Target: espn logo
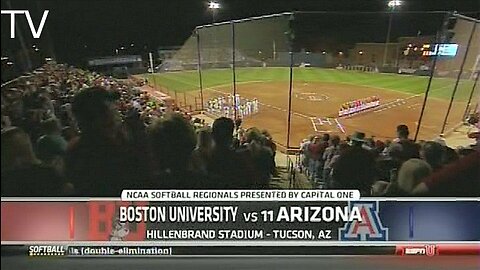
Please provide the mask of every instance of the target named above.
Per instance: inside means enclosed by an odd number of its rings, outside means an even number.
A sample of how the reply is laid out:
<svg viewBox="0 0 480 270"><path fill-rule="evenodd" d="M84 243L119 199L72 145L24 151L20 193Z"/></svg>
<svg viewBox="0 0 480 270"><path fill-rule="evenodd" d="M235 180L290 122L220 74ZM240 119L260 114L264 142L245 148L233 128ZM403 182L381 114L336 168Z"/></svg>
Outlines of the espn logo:
<svg viewBox="0 0 480 270"><path fill-rule="evenodd" d="M403 254L404 255L422 255L431 256L429 257L436 255L436 245L423 245L425 246L417 247L404 247Z"/></svg>

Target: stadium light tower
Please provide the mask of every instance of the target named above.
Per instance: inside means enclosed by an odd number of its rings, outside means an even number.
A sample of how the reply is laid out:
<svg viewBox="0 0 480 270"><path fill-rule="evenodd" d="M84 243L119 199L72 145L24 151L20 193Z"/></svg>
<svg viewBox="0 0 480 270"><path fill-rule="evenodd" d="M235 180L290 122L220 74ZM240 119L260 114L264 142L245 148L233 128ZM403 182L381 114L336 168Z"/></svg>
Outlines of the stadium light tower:
<svg viewBox="0 0 480 270"><path fill-rule="evenodd" d="M394 9L396 8L394 7L401 6L402 2L401 4L401 1L397 0L393 0L389 1L387 5L388 5L389 8Z"/></svg>
<svg viewBox="0 0 480 270"><path fill-rule="evenodd" d="M386 40L385 45L383 61L383 66L387 65L386 64L386 60L388 53L388 45L390 41L390 36L392 23L393 17L393 13L395 10L396 9L402 5L402 1L398 0L390 0L387 4L388 8L390 12L389 19L389 23L388 27Z"/></svg>
<svg viewBox="0 0 480 270"><path fill-rule="evenodd" d="M214 1L210 1L208 4L208 9L210 9L212 13L212 22L215 23L215 19L217 11L221 8L220 4L219 3Z"/></svg>

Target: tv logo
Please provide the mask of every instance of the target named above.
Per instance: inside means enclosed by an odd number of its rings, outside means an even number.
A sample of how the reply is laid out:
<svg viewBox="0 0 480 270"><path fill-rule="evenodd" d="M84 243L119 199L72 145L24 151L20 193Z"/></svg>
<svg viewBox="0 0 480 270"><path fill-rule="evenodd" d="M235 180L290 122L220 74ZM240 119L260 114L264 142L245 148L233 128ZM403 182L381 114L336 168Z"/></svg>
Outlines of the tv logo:
<svg viewBox="0 0 480 270"><path fill-rule="evenodd" d="M10 38L13 39L15 38L15 24L16 14L21 15L23 14L26 18L31 31L33 37L36 39L40 38L44 26L49 13L49 10L45 10L42 17L40 22L38 28L36 29L32 19L28 10L1 10L1 15L10 15L10 23L11 21L10 30Z"/></svg>
<svg viewBox="0 0 480 270"><path fill-rule="evenodd" d="M430 257L435 255L436 253L436 246L434 245L424 245L426 246L418 247L406 247L405 246L403 255L425 255Z"/></svg>

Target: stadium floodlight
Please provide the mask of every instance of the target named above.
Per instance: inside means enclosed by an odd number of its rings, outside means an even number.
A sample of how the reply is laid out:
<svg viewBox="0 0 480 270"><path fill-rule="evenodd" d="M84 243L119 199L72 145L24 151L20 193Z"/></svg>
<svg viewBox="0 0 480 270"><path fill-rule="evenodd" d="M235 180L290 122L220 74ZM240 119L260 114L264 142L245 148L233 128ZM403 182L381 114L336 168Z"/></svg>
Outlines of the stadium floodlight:
<svg viewBox="0 0 480 270"><path fill-rule="evenodd" d="M215 19L217 11L218 10L219 10L221 6L220 5L219 3L214 1L210 1L208 4L208 10L209 8L212 12L212 22L215 23Z"/></svg>
<svg viewBox="0 0 480 270"><path fill-rule="evenodd" d="M402 2L399 0L392 0L390 1L389 1L387 5L392 9L396 9L395 8L402 5Z"/></svg>
<svg viewBox="0 0 480 270"><path fill-rule="evenodd" d="M389 18L389 22L385 44L383 62L383 66L385 66L388 55L388 44L390 41L390 35L393 17L391 12L390 14ZM390 9L392 12L398 7L402 5L402 1L398 0L390 0L387 4L387 5Z"/></svg>
<svg viewBox="0 0 480 270"><path fill-rule="evenodd" d="M208 8L211 9L220 9L220 4L218 2L210 1L208 5Z"/></svg>

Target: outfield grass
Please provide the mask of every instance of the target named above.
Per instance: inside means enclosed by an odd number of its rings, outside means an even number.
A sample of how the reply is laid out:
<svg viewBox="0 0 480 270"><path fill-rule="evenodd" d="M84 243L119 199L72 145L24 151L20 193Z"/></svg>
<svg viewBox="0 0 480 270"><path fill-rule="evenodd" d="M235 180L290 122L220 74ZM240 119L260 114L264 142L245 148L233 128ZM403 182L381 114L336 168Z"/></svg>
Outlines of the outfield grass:
<svg viewBox="0 0 480 270"><path fill-rule="evenodd" d="M293 77L296 82L319 82L340 83L364 86L384 89L390 91L396 91L414 95L424 93L427 87L428 81L428 77L424 76L416 76L392 74L372 73L316 68L295 68ZM149 81L173 91L182 92L194 91L199 89L199 81L198 71L184 71L182 72L174 72L144 75L149 79ZM279 82L283 81L288 82L289 78L289 68L236 68L236 79L238 83L259 82ZM212 69L202 71L203 86L207 88L232 85L232 73L231 69ZM431 89L429 96L444 99L450 99L455 84L455 80L450 78L433 78ZM455 98L455 100L462 101L467 100L473 85L473 81L469 80L462 80L459 84Z"/></svg>

